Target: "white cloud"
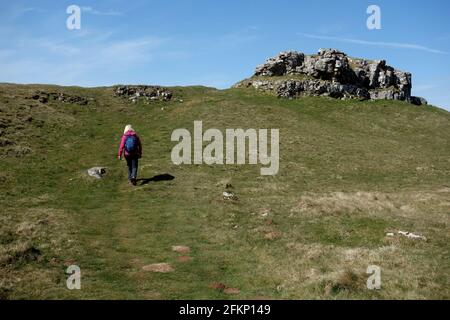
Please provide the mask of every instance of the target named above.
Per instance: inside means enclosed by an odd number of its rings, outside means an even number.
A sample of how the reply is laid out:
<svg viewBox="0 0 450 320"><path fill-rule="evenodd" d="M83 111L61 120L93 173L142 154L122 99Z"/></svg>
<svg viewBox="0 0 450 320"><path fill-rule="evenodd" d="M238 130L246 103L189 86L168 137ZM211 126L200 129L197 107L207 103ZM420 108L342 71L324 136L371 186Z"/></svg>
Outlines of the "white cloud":
<svg viewBox="0 0 450 320"><path fill-rule="evenodd" d="M432 53L443 54L448 54L448 52L443 51L416 44L405 43L395 42L386 42L370 41L358 39L347 38L316 35L311 34L299 33L299 35L309 38L315 39L335 41L340 42L344 42L358 44L376 46L397 48L419 50L424 51Z"/></svg>

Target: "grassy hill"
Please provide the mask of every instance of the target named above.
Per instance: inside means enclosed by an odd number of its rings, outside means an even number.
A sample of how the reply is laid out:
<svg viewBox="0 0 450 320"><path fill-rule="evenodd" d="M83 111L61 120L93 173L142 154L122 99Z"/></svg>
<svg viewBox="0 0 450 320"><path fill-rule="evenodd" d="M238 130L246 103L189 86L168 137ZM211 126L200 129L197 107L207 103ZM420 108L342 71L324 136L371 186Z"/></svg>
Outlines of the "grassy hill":
<svg viewBox="0 0 450 320"><path fill-rule="evenodd" d="M345 101L314 97L285 100L246 89L219 90L202 87L174 87L172 101L133 102L114 96L112 87L90 88L1 84L0 93L0 298L151 299L195 299L262 298L285 299L318 298L334 299L357 298L449 298L450 126L450 113L432 106L420 107L397 101ZM170 158L172 131L177 128L193 129L193 120L203 120L203 128L280 128L280 170L276 176L259 176L260 165L173 165ZM123 127L132 123L143 141L144 154L140 164L140 179L167 173L176 178L169 181L150 181L132 188L127 184L125 164L117 159L116 154ZM45 103L32 98L37 90L87 98L86 105L52 99ZM81 290L67 290L65 269L72 264L80 265L82 275ZM370 265L381 266L381 290L367 290L365 269ZM143 271L142 267L154 263L169 263L174 271L165 273ZM97 165L107 167L105 178L98 181L86 175L86 169ZM425 235L428 240L410 239L397 234L399 229ZM222 193L230 183L238 200L223 200ZM171 250L174 245L189 246L190 253L178 253Z"/></svg>

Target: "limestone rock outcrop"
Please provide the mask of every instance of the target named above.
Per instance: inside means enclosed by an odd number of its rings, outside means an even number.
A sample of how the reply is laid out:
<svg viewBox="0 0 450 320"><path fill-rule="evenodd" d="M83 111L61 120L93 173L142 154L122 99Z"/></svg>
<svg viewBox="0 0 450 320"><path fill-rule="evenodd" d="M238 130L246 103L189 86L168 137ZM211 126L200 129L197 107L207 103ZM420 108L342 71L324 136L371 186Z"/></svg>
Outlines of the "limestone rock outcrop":
<svg viewBox="0 0 450 320"><path fill-rule="evenodd" d="M353 58L336 49L320 49L316 55L306 55L300 52L294 51L281 52L276 56L268 59L264 64L257 66L253 76L236 84L235 87L246 87L250 86L263 91L271 91L280 97L291 98L304 95L325 96L344 99L349 98L355 98L363 100L371 99L376 100L382 99L407 101L417 105L428 104L424 98L411 96L412 81L410 73L398 70L386 64L384 60L377 61Z"/></svg>

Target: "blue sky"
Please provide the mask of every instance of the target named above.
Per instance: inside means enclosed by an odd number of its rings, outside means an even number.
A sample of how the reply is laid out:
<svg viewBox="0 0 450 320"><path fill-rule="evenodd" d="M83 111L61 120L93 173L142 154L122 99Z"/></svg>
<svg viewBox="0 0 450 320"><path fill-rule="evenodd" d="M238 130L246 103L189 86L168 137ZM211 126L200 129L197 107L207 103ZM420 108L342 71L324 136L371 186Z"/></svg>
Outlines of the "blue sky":
<svg viewBox="0 0 450 320"><path fill-rule="evenodd" d="M432 103L450 111L450 0L413 1L409 0L383 1L348 0L342 1L265 0L253 1L238 0L216 1L211 0L133 1L112 0L108 1L10 1L0 0L0 82L35 83L51 83L65 85L98 86L125 83L172 85L186 85L199 84L223 88L251 75L255 66L281 51L296 50L310 54L324 47L338 48L351 56L386 60L390 66L413 73L413 94L427 98ZM381 30L370 30L366 27L367 7L373 3L381 8ZM80 30L67 30L66 25L67 16L66 8L73 4L82 8Z"/></svg>

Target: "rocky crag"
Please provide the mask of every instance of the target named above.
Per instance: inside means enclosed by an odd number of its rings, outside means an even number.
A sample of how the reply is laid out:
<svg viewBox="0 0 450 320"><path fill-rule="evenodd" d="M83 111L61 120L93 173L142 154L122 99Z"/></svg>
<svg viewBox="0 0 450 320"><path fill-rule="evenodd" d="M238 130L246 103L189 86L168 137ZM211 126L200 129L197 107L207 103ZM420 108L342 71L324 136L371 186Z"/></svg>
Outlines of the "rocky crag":
<svg viewBox="0 0 450 320"><path fill-rule="evenodd" d="M335 49L320 49L316 55L308 55L295 51L282 52L276 56L268 59L264 64L257 66L253 76L238 83L233 87L253 87L259 90L273 92L279 97L292 98L305 95L320 96L326 96L343 99L380 100L378 99L401 100L418 105L428 104L424 98L411 96L412 81L410 73L397 70L390 66L383 60L375 61L349 57L344 53Z"/></svg>

